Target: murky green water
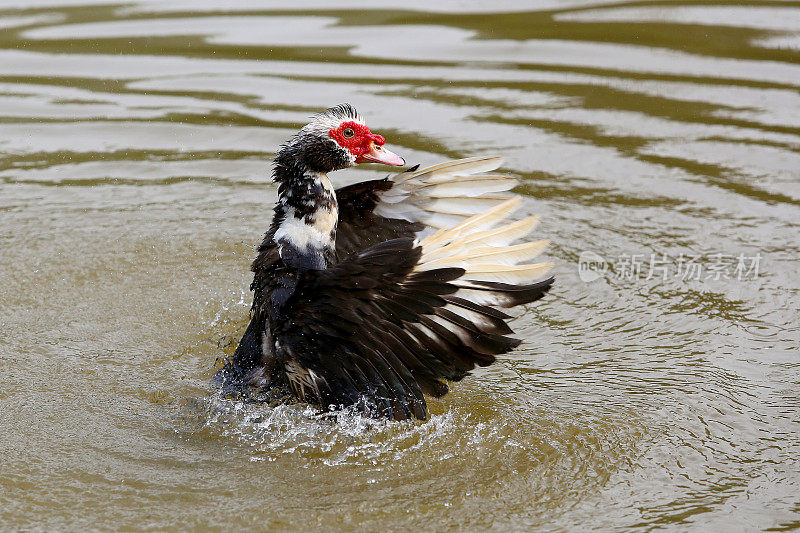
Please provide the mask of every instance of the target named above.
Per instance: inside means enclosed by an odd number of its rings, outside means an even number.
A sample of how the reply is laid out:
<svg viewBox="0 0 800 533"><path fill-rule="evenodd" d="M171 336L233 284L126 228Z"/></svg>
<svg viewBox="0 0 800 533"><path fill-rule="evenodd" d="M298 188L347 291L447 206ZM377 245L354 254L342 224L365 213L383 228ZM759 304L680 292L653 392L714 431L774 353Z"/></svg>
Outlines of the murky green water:
<svg viewBox="0 0 800 533"><path fill-rule="evenodd" d="M478 2L373 1L292 3L196 1L105 3L86 0L5 0L0 6L0 521L2 529L213 529L504 530L785 530L800 527L800 262L800 2L607 2L602 0ZM426 423L378 424L347 415L334 424L296 406L273 408L222 401L207 386L216 358L230 352L247 322L249 263L269 218L274 191L267 178L274 149L313 112L342 101L351 101L408 161L428 164L459 156L501 153L528 198L522 213L542 213L541 237L552 239L557 283L549 298L519 313L513 324L526 340L521 349L453 387ZM610 266L598 280L582 282L577 263L585 251L597 252ZM378 169L358 169L331 176L340 183L378 176ZM758 262L758 272L737 270L739 257Z"/></svg>

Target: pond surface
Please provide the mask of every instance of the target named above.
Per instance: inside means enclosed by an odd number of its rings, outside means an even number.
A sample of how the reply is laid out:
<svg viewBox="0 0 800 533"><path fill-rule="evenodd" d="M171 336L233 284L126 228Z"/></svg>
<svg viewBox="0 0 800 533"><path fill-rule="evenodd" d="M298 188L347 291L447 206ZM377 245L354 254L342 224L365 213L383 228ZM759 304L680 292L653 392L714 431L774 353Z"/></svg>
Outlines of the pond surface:
<svg viewBox="0 0 800 533"><path fill-rule="evenodd" d="M612 2L600 0L482 2L356 1L339 2L171 1L5 0L0 12L0 528L98 529L443 530L773 530L800 528L800 39L800 2ZM457 157L501 153L527 199L521 213L543 215L537 237L553 240L547 257L556 262L556 286L544 300L516 313L513 326L525 340L521 348L452 387L452 394L430 403L433 416L425 423L377 423L344 413L335 421L320 419L310 408L245 404L219 398L208 384L217 359L231 353L247 322L251 258L269 220L275 191L268 177L275 148L315 112L347 100L410 162L430 164ZM384 175L376 166L331 175L340 184Z"/></svg>

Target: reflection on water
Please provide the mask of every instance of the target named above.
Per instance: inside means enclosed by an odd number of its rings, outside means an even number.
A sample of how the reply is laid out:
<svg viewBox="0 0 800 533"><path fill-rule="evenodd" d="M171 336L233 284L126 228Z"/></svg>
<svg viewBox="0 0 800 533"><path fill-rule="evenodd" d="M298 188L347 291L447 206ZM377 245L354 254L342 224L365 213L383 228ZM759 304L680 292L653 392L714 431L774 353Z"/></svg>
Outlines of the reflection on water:
<svg viewBox="0 0 800 533"><path fill-rule="evenodd" d="M1 525L7 528L223 528L258 525L274 530L411 528L526 529L786 529L800 527L798 356L798 223L800 216L800 3L612 2L586 0L479 4L367 1L338 3L200 2L6 0L0 4L0 378ZM218 398L206 384L216 358L230 353L248 318L247 266L269 218L274 192L268 178L273 150L315 111L342 101L351 101L407 160L427 164L453 157L502 153L528 199L522 212L543 214L542 236L551 239L558 283L548 298L518 315L513 325L526 340L521 349L453 387L450 396L431 402L432 419L424 423L384 423L343 412L331 420L301 405L271 406ZM759 276L749 280L646 276L649 257L761 255ZM580 281L576 262L585 250L613 262L637 254L646 259L638 278L611 270L591 284ZM357 169L332 177L341 184L382 175L377 169Z"/></svg>

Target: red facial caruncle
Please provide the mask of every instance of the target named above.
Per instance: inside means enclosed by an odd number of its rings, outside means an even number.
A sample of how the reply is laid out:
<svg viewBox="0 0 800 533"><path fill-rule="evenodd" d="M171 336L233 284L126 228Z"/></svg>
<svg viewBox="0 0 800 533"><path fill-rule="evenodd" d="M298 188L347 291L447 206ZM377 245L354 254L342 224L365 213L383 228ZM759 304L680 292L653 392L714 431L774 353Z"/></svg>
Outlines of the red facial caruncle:
<svg viewBox="0 0 800 533"><path fill-rule="evenodd" d="M372 133L367 126L354 121L348 121L340 124L338 128L331 129L328 133L330 137L356 157L355 163L374 162L398 166L405 165L405 160L388 150L382 148L385 143L385 137Z"/></svg>
<svg viewBox="0 0 800 533"><path fill-rule="evenodd" d="M370 150L370 146L373 142L380 146L385 145L385 138L379 135L372 134L368 127L353 121L343 122L338 128L329 130L329 136L335 140L341 146L347 149L354 155L359 156L365 154Z"/></svg>

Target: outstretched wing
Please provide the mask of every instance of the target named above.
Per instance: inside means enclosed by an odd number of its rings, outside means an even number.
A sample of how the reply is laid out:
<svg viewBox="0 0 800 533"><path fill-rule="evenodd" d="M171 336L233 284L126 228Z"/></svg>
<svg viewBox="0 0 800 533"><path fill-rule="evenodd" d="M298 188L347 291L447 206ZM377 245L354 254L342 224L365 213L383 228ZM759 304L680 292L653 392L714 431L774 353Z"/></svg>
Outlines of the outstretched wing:
<svg viewBox="0 0 800 533"><path fill-rule="evenodd" d="M494 307L510 307L539 299L551 287L553 277L536 283L553 266L549 263L519 264L536 256L547 244L543 242L509 245L530 232L536 224L535 217L505 225L496 225L522 201L517 196L452 228L438 231L418 243L407 237L380 243L324 271L308 271L298 281L296 291L282 312L286 319L272 329L278 357L283 360L287 379L299 399L325 407L357 404L372 413L400 420L414 417L425 420L427 411L423 393L439 397L449 390L443 380L458 381L477 365L486 366L521 342L509 336L508 316Z"/></svg>
<svg viewBox="0 0 800 533"><path fill-rule="evenodd" d="M405 172L382 179L358 183L338 189L336 193L339 206L339 220L336 242L336 254L340 260L373 245L395 238L412 237L421 232L437 230L460 223L466 218L485 211L512 197L507 191L517 185L517 180L508 176L481 174L497 169L502 163L502 157L490 156L455 160L418 170L414 167Z"/></svg>

